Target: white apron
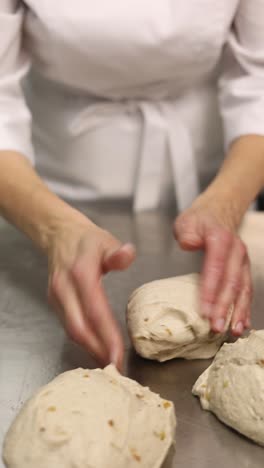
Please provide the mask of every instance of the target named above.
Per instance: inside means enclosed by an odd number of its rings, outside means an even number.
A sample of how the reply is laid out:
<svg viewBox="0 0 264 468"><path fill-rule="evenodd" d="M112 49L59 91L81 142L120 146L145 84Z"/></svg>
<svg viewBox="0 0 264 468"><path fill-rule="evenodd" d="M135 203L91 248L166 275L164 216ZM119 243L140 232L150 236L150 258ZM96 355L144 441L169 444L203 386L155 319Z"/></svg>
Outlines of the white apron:
<svg viewBox="0 0 264 468"><path fill-rule="evenodd" d="M33 116L33 137L38 171L54 191L65 198L81 199L116 198L132 198L135 211L155 209L174 196L179 210L185 209L199 193L201 187L216 170L223 155L222 133L216 97L215 77L224 35L228 29L231 15L237 2L233 0L229 9L215 6L215 2L206 1L207 12L217 27L211 29L201 13L201 2L186 2L138 0L119 2L78 0L73 3L69 1L63 3L63 9L55 2L48 0L38 3L33 0L25 3L38 10L38 19L30 9L26 17L25 27L28 47L33 58L34 68L27 86L27 100Z"/></svg>
<svg viewBox="0 0 264 468"><path fill-rule="evenodd" d="M82 97L46 82L37 77L37 83L31 79L28 97L33 115L33 138L36 155L36 167L51 189L64 198L83 200L106 198L133 198L133 206L135 211L155 209L175 198L179 211L187 208L218 168L223 154L222 143L222 130L218 114L214 88L206 87L193 90L176 100L130 100L119 102L100 101L87 97ZM38 97L33 94L38 91Z"/></svg>

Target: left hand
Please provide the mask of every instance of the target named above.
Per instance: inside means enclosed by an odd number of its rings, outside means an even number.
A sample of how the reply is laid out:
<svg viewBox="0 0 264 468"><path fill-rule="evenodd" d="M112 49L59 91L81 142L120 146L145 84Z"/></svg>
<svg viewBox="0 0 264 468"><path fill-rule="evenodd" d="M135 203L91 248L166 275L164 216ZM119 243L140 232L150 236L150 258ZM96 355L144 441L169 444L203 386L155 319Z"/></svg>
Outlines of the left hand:
<svg viewBox="0 0 264 468"><path fill-rule="evenodd" d="M211 329L215 332L223 332L230 305L234 304L234 310L231 322L231 330L234 336L240 336L246 328L250 327L252 292L252 285L249 260L246 247L235 231L238 226L237 219L226 206L221 207L220 202L216 203L200 196L193 205L176 219L174 226L175 237L183 250L196 250L203 249L206 253L201 278L201 315L211 321Z"/></svg>

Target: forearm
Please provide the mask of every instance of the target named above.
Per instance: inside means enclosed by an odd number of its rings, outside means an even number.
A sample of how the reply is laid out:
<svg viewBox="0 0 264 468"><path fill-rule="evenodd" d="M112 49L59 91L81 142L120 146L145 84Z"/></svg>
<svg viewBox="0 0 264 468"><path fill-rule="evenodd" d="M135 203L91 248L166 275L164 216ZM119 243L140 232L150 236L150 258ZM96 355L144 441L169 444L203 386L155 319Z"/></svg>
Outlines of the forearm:
<svg viewBox="0 0 264 468"><path fill-rule="evenodd" d="M233 143L220 171L203 195L206 199L218 204L226 204L228 208L232 211L232 216L236 217L236 225L240 223L241 219L248 207L264 186L264 136L249 135L240 138Z"/></svg>
<svg viewBox="0 0 264 468"><path fill-rule="evenodd" d="M87 219L77 211L61 200L48 189L26 159L19 154L14 152L0 151L0 214L17 227L33 240L36 245L46 252L52 237L58 228L64 224Z"/></svg>

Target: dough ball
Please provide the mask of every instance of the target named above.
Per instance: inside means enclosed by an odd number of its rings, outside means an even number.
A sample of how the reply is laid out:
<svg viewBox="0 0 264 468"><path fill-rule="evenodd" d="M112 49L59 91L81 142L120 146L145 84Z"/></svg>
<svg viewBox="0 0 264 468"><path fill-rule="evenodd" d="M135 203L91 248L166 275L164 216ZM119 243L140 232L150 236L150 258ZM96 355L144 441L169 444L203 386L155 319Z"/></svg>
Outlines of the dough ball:
<svg viewBox="0 0 264 468"><path fill-rule="evenodd" d="M217 354L212 364L199 378L193 388L193 394L199 396L203 409L211 411L223 422L237 431L258 443L264 446L264 330L253 331L248 338L240 339L235 344L225 344Z"/></svg>
<svg viewBox="0 0 264 468"><path fill-rule="evenodd" d="M3 458L8 468L135 468L156 468L160 467L173 441L176 422L173 403L164 400L158 395L134 381L120 375L112 365L104 369L88 370L78 369L61 374L46 386L39 390L35 396L26 403L11 427L5 439Z"/></svg>
<svg viewBox="0 0 264 468"><path fill-rule="evenodd" d="M198 296L199 292L199 274L190 274L156 281L146 284L134 291L130 298L127 309L127 320L129 333L133 344L138 354L145 358L164 361L178 357L189 359L206 359L214 356L225 338L225 334L213 334L210 330L209 322L200 317ZM226 328L228 328L229 320L227 320Z"/></svg>

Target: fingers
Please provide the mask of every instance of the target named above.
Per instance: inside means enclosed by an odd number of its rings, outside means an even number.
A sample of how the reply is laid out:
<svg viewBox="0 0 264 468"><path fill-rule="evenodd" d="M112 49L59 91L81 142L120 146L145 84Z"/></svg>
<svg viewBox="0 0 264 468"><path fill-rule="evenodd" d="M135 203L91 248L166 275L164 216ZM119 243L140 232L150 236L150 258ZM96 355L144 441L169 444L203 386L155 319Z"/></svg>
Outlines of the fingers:
<svg viewBox="0 0 264 468"><path fill-rule="evenodd" d="M251 305L250 303L250 308L248 310L246 318L245 327L246 329L250 329L252 325L251 324ZM252 304L252 300L251 298L251 302Z"/></svg>
<svg viewBox="0 0 264 468"><path fill-rule="evenodd" d="M94 268L92 260L82 257L73 269L72 274L74 281L82 307L83 313L94 331L100 342L103 343L109 357L108 361L113 362L117 367L121 368L122 366L124 350L122 337L107 300L100 280L100 275Z"/></svg>
<svg viewBox="0 0 264 468"><path fill-rule="evenodd" d="M70 338L77 343L83 346L102 364L106 364L107 360L107 352L95 333L88 321L86 321L74 286L65 272L63 272L54 279L51 287L52 291L50 295L51 300L54 304L59 313L59 316Z"/></svg>
<svg viewBox="0 0 264 468"><path fill-rule="evenodd" d="M246 328L250 326L250 308L252 296L252 288L249 261L245 246L235 233L236 223L232 224L232 216L223 217L224 211L217 211L217 204L212 211L208 202L204 203L200 201L178 217L174 225L174 234L181 247L186 250L204 249L205 253L204 265L202 270L200 291L201 303L201 315L210 320L212 331L217 332L223 332L226 326L227 316L232 305L234 305L233 315L231 319L233 335L240 336Z"/></svg>
<svg viewBox="0 0 264 468"><path fill-rule="evenodd" d="M227 258L223 276L219 293L216 299L216 303L211 316L210 315L211 327L214 332L224 332L227 316L231 306L235 301L241 289L242 283L242 270L246 253L246 248L240 239L234 238L232 245ZM244 321L243 323L242 332L244 328Z"/></svg>
<svg viewBox="0 0 264 468"><path fill-rule="evenodd" d="M242 280L241 289L238 296L236 301L233 315L231 325L232 334L235 336L239 336L243 333L244 329L250 327L250 322L251 306L253 291L250 272L250 266L248 261L246 261L243 266L242 271Z"/></svg>
<svg viewBox="0 0 264 468"><path fill-rule="evenodd" d="M54 304L57 310L67 332L71 339L84 347L103 365L113 362L121 371L123 360L123 344L122 337L113 316L106 298L104 292L99 276L87 268L88 262L81 260L74 269L71 276L66 272L62 272L54 277L50 284L49 293L50 302Z"/></svg>
<svg viewBox="0 0 264 468"><path fill-rule="evenodd" d="M135 258L135 248L130 244L122 245L116 238L106 231L89 222L86 224L83 220L79 223L77 222L73 229L57 233L49 253L50 260L49 265L50 270L49 291L50 298L56 307L68 333L73 340L82 345L98 359L105 364L112 361L121 371L124 351L122 337L107 300L101 281L102 274L112 270L122 270L128 267Z"/></svg>
<svg viewBox="0 0 264 468"><path fill-rule="evenodd" d="M229 255L230 250L232 243L232 234L222 229L218 229L213 232L208 234L205 239L206 248L204 264L202 273L201 294L201 308L203 316L209 318L213 313L214 308L217 301L217 298L222 281Z"/></svg>
<svg viewBox="0 0 264 468"><path fill-rule="evenodd" d="M135 247L131 244L128 243L121 246L117 249L112 252L106 252L102 264L103 273L106 273L112 270L122 270L127 269L134 260L136 255Z"/></svg>
<svg viewBox="0 0 264 468"><path fill-rule="evenodd" d="M204 314L210 320L212 331L219 333L224 331L228 314L232 305L234 305L234 309L231 321L231 327L232 333L236 336L242 335L244 329L250 327L250 311L252 296L252 286L249 261L245 245L237 236L231 234L232 243L226 234L220 238L217 236L207 244L211 246L211 258L208 251L205 263L204 272L208 274L208 280L206 284L206 274L203 278L202 291L202 297L205 302L202 306Z"/></svg>

